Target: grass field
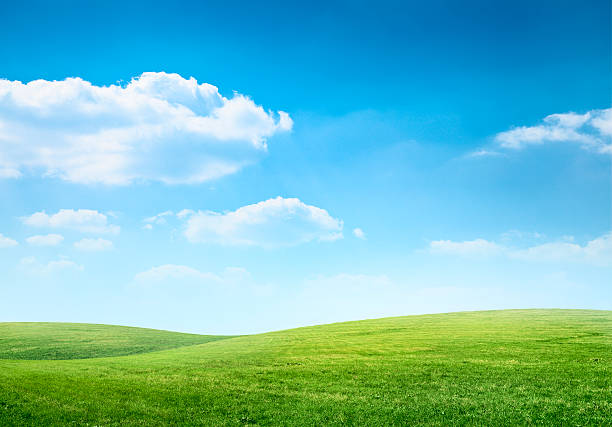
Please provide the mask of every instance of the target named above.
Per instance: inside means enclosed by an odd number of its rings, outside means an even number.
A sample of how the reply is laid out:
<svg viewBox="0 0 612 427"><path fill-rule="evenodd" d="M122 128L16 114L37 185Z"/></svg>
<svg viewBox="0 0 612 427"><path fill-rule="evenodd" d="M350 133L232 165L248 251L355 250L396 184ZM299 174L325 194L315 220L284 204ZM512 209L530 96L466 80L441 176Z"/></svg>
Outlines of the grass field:
<svg viewBox="0 0 612 427"><path fill-rule="evenodd" d="M67 359L78 359L128 355L168 349L203 343L226 338L222 336L209 336L130 327L106 325L63 323L0 323L0 359L16 359L35 360L54 359L58 360Z"/></svg>
<svg viewBox="0 0 612 427"><path fill-rule="evenodd" d="M415 425L513 425L536 424L559 425L612 425L612 312L573 310L509 310L400 317L342 323L240 337L210 337L134 328L97 325L22 323L0 324L0 425L55 425L59 424L126 425L206 424L211 425Z"/></svg>

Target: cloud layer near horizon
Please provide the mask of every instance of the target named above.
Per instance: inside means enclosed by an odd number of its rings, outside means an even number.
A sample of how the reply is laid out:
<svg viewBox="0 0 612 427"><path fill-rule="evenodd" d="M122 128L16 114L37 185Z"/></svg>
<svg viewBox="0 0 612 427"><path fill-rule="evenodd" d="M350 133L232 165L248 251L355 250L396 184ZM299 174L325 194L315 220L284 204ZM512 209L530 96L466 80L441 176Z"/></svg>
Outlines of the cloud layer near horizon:
<svg viewBox="0 0 612 427"><path fill-rule="evenodd" d="M236 93L232 98L224 98L215 86L205 83L200 84L193 78L185 79L177 74L147 72L133 79L126 85L97 86L80 78L70 78L60 81L37 80L24 84L18 81L0 80L0 178L16 178L26 173L57 177L63 180L80 183L128 184L135 181L160 181L166 183L198 183L230 174L255 161L267 150L266 140L273 135L292 128L292 119L282 110L275 114L257 105L248 97Z"/></svg>

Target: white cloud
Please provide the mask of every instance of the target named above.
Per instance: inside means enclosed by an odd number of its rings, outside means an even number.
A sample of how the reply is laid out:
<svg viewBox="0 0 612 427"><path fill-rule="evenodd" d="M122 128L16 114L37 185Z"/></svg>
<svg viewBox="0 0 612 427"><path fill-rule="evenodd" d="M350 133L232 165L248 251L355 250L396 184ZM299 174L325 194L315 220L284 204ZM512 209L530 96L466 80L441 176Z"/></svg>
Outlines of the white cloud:
<svg viewBox="0 0 612 427"><path fill-rule="evenodd" d="M534 126L520 126L496 135L495 140L501 147L511 149L520 149L530 145L538 145L551 142L567 142L580 144L583 148L597 151L603 153L612 153L612 145L609 138L612 134L612 108L602 110L593 110L583 114L569 113L549 115L543 119L542 123Z"/></svg>
<svg viewBox="0 0 612 427"><path fill-rule="evenodd" d="M7 237L0 233L0 248L6 248L16 246L18 245L18 242L15 240Z"/></svg>
<svg viewBox="0 0 612 427"><path fill-rule="evenodd" d="M431 241L429 247L429 252L433 254L439 254L461 256L486 256L503 255L510 258L539 262L558 262L581 263L605 266L612 265L612 232L604 235L587 242L583 245L573 243L568 236L563 236L562 240L540 244L523 248L511 247L482 239L478 239L470 241L458 242L447 240ZM541 234L533 233L538 238L542 238Z"/></svg>
<svg viewBox="0 0 612 427"><path fill-rule="evenodd" d="M79 250L92 252L97 251L103 251L112 249L113 245L112 241L100 238L94 239L89 238L85 238L74 243L74 247Z"/></svg>
<svg viewBox="0 0 612 427"><path fill-rule="evenodd" d="M153 180L168 183L198 183L230 174L255 161L267 151L266 140L274 134L292 129L292 121L287 113L266 111L247 97L236 93L230 98L223 97L216 87L174 74L150 72L133 79L127 85L96 86L79 78L68 78L62 81L37 80L24 84L18 81L0 80L0 177L16 178L26 173L57 177L66 181L82 183L127 184L134 181Z"/></svg>
<svg viewBox="0 0 612 427"><path fill-rule="evenodd" d="M190 209L184 209L176 213L172 211L168 210L152 216L143 219L144 224L142 229L151 230L154 228L154 225L167 225L169 218L177 218L180 220L184 220L196 212Z"/></svg>
<svg viewBox="0 0 612 427"><path fill-rule="evenodd" d="M496 255L503 251L503 247L493 242L482 239L474 239L476 240L458 242L447 240L430 241L429 250L430 252L436 254L442 254L466 256L483 256Z"/></svg>
<svg viewBox="0 0 612 427"><path fill-rule="evenodd" d="M503 156L503 153L497 151L485 149L480 149L466 155L465 157L472 158L488 157L492 157Z"/></svg>
<svg viewBox="0 0 612 427"><path fill-rule="evenodd" d="M41 263L34 257L25 257L20 260L20 268L28 273L38 275L49 275L65 271L83 271L84 267L66 258L61 258L57 260L53 260L46 263Z"/></svg>
<svg viewBox="0 0 612 427"><path fill-rule="evenodd" d="M182 219L184 219L190 216L195 213L193 210L189 209L183 209L176 214L177 218Z"/></svg>
<svg viewBox="0 0 612 427"><path fill-rule="evenodd" d="M208 272L204 272L188 266L172 264L164 264L139 273L135 275L134 281L141 285L168 285L175 287L179 285L188 284L204 285L208 284L217 285L225 285L246 280L250 278L250 274L247 270L237 267L230 267L226 268L219 274Z"/></svg>
<svg viewBox="0 0 612 427"><path fill-rule="evenodd" d="M0 179L4 179L17 178L21 177L23 175L17 170L12 168L6 167L8 166L0 164Z"/></svg>
<svg viewBox="0 0 612 427"><path fill-rule="evenodd" d="M148 270L135 275L135 281L142 283L155 283L167 280L180 280L191 279L215 282L220 282L220 277L212 273L202 272L194 268L182 265L167 264L151 268Z"/></svg>
<svg viewBox="0 0 612 427"><path fill-rule="evenodd" d="M172 211L165 211L151 217L146 218L143 220L145 223L158 224L164 224L167 222L166 221L165 217L174 215Z"/></svg>
<svg viewBox="0 0 612 427"><path fill-rule="evenodd" d="M88 233L102 234L105 233L117 234L120 230L120 226L109 224L107 216L95 210L81 209L77 210L69 209L61 209L56 214L48 215L44 211L35 213L27 217L22 218L23 223L32 227L68 229Z"/></svg>
<svg viewBox="0 0 612 427"><path fill-rule="evenodd" d="M35 246L56 246L60 244L64 239L63 235L55 234L48 234L46 235L37 235L29 237L26 240L28 244Z"/></svg>
<svg viewBox="0 0 612 427"><path fill-rule="evenodd" d="M612 108L605 110L600 114L591 120L591 125L599 131L603 135L612 136Z"/></svg>
<svg viewBox="0 0 612 427"><path fill-rule="evenodd" d="M225 245L253 245L265 247L275 247L290 246L313 241L331 241L342 238L342 232L343 224L341 220L333 218L326 210L305 204L296 198L287 198L278 197L242 207L234 211L223 213L207 211L200 211L188 217L186 224L185 235L190 242L217 243Z"/></svg>
<svg viewBox="0 0 612 427"><path fill-rule="evenodd" d="M532 261L565 262L579 262L598 265L612 265L612 232L589 241L584 246L566 241L547 243L519 250L511 251L510 256L517 258Z"/></svg>
<svg viewBox="0 0 612 427"><path fill-rule="evenodd" d="M166 217L173 216L175 214L171 211L165 211L150 217L145 218L143 221L145 224L143 228L150 230L152 229L154 224L159 225L163 225L167 223Z"/></svg>
<svg viewBox="0 0 612 427"><path fill-rule="evenodd" d="M353 231L353 235L358 238L364 240L366 239L366 236L364 232L361 228L354 228Z"/></svg>

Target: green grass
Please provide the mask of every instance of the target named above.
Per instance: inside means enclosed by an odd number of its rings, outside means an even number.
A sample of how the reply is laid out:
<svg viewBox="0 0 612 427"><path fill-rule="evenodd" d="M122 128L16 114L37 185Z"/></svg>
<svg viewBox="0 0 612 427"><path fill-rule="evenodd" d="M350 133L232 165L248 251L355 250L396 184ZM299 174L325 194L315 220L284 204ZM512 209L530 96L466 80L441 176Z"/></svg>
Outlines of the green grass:
<svg viewBox="0 0 612 427"><path fill-rule="evenodd" d="M573 310L511 310L400 317L335 324L217 340L174 348L158 351L152 345L138 355L70 360L0 360L0 425L62 425L71 423L97 425L197 425L416 425L519 425L534 424L557 425L612 425L612 312ZM31 328L40 328L40 324L13 324L10 344L0 341L1 353L19 352L19 333L28 337L20 354L44 355L46 350L31 350L30 340L34 339L42 349L48 339L56 355L61 353L51 323L45 333L27 331ZM83 334L89 328L113 328L96 325L82 325L78 331L80 356L102 354L83 347ZM67 349L74 345L62 324L58 327ZM112 343L111 331L97 330ZM129 353L133 341L121 338Z"/></svg>
<svg viewBox="0 0 612 427"><path fill-rule="evenodd" d="M227 338L222 336L208 336L139 328L107 325L64 323L0 323L0 359L28 359L33 360L56 359L77 359L128 355L168 349L189 345L200 344L220 339Z"/></svg>

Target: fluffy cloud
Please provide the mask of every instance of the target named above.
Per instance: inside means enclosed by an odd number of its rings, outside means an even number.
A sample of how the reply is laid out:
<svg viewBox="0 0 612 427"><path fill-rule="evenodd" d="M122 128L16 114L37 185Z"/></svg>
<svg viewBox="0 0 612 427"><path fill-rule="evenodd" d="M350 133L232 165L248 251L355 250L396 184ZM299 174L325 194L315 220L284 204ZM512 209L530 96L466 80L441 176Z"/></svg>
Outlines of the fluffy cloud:
<svg viewBox="0 0 612 427"><path fill-rule="evenodd" d="M443 254L467 256L485 256L498 254L504 249L499 244L482 239L474 239L476 240L458 242L447 240L430 241L429 250L430 252L436 254Z"/></svg>
<svg viewBox="0 0 612 427"><path fill-rule="evenodd" d="M481 239L461 242L456 242L448 240L431 241L428 249L430 253L463 256L486 256L503 255L511 258L537 262L574 262L605 266L612 265L612 233L608 233L581 245L567 241L559 241L540 244L524 248L516 248Z"/></svg>
<svg viewBox="0 0 612 427"><path fill-rule="evenodd" d="M215 86L173 74L149 72L131 80L127 85L96 86L79 78L68 78L62 81L37 80L24 84L18 81L0 80L0 177L15 178L26 172L57 177L66 181L82 183L127 184L134 181L153 180L169 183L198 183L230 174L255 161L267 150L266 140L274 134L292 129L292 119L284 112L273 113L264 109L245 96L237 94L230 98L223 97Z"/></svg>
<svg viewBox="0 0 612 427"><path fill-rule="evenodd" d="M86 233L102 234L106 233L117 234L120 230L120 226L109 224L107 216L95 210L81 209L77 210L67 209L62 209L55 214L49 215L43 211L35 213L27 217L22 218L23 223L32 227L49 228L68 229Z"/></svg>
<svg viewBox="0 0 612 427"><path fill-rule="evenodd" d="M18 242L15 240L7 237L0 233L0 248L6 248L16 246L18 245Z"/></svg>
<svg viewBox="0 0 612 427"><path fill-rule="evenodd" d="M29 237L26 240L28 244L35 246L56 246L60 244L64 239L63 235L55 234L48 234L46 235L37 235Z"/></svg>
<svg viewBox="0 0 612 427"><path fill-rule="evenodd" d="M543 119L542 123L534 126L522 126L497 134L494 139L500 146L510 149L519 149L529 145L536 145L551 142L567 142L580 144L583 148L590 149L603 153L612 153L612 145L609 140L612 135L612 108L602 110L593 110L583 114L569 113L549 115Z"/></svg>
<svg viewBox="0 0 612 427"><path fill-rule="evenodd" d="M44 263L39 262L35 257L26 257L21 260L19 265L21 269L31 274L40 275L49 275L65 271L83 271L84 267L66 258L62 258Z"/></svg>
<svg viewBox="0 0 612 427"><path fill-rule="evenodd" d="M112 241L100 238L94 239L88 238L84 238L74 243L75 248L81 251L87 251L92 252L109 250L113 248L113 244Z"/></svg>
<svg viewBox="0 0 612 427"><path fill-rule="evenodd" d="M215 243L226 245L253 245L265 247L274 247L291 246L312 241L331 241L342 238L342 232L343 224L341 220L333 218L326 210L305 204L296 198L287 198L278 197L242 207L234 211L223 213L207 211L200 211L187 217L186 226L184 233L188 240L192 242Z"/></svg>
<svg viewBox="0 0 612 427"><path fill-rule="evenodd" d="M366 236L364 231L360 228L354 228L353 231L353 235L358 238L364 240L366 239Z"/></svg>

